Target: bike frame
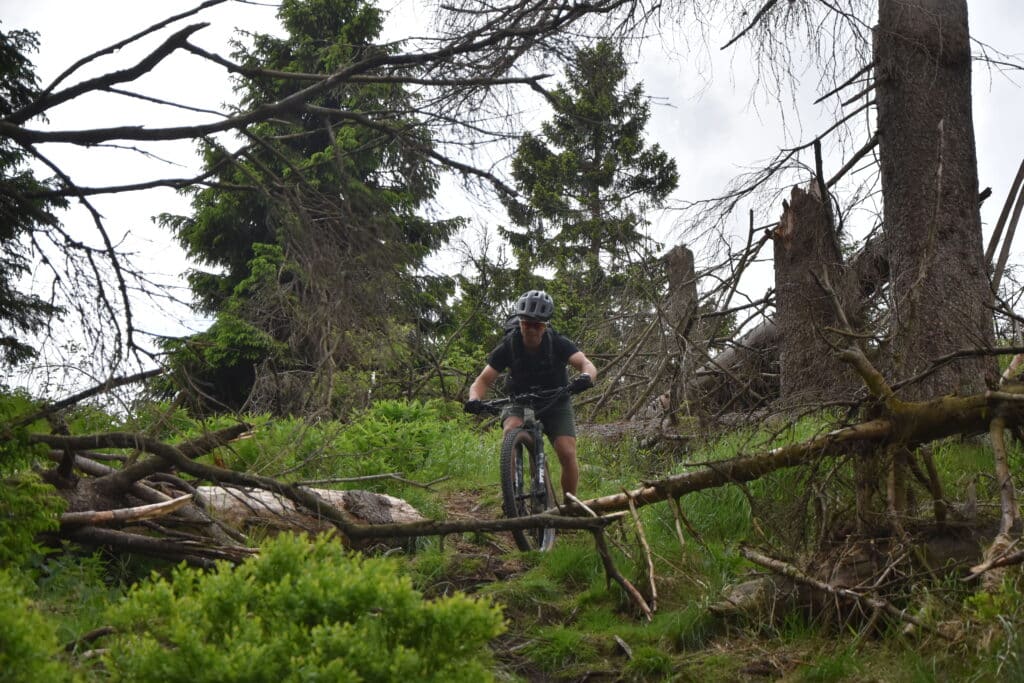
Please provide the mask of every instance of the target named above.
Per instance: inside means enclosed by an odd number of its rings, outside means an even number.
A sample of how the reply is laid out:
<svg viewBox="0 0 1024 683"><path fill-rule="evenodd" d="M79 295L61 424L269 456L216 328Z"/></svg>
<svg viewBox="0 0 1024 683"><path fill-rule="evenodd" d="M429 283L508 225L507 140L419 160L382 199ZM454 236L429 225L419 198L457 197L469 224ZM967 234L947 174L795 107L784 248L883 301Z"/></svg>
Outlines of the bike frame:
<svg viewBox="0 0 1024 683"><path fill-rule="evenodd" d="M536 411L532 406L524 404L513 404L523 407L523 425L512 429L520 429L529 433L534 441L534 454L535 462L531 464L534 470L531 480L532 485L529 494L530 498L537 498L546 492L548 484L548 471L544 446L543 423L536 416ZM522 480L516 482L518 489L522 487ZM517 478L521 476L521 471L516 471ZM551 501L557 505L556 501Z"/></svg>
<svg viewBox="0 0 1024 683"><path fill-rule="evenodd" d="M572 393L568 386L555 389L536 391L484 402L485 411L499 416L503 408L513 406L522 410L522 424L508 430L504 436L501 461L503 505L507 517L515 517L543 513L549 508L559 506L554 490L550 483L544 441L543 423L537 416L564 396ZM521 550L547 550L554 541L554 530L546 527L538 532L514 531L513 536ZM528 476L531 489L524 491L524 479ZM528 451L531 457L525 457ZM530 536L531 532L539 535Z"/></svg>

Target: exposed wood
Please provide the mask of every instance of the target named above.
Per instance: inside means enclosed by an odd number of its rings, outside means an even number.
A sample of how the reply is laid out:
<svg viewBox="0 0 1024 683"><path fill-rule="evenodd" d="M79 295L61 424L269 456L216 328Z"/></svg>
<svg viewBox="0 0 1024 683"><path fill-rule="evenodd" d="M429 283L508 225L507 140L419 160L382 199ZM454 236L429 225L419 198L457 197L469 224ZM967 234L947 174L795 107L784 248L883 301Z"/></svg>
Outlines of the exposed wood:
<svg viewBox="0 0 1024 683"><path fill-rule="evenodd" d="M156 518L170 514L180 509L192 501L192 495L186 495L168 501L135 507L110 510L75 512L67 512L61 515L60 524L62 529L81 526L94 525L122 524Z"/></svg>
<svg viewBox="0 0 1024 683"><path fill-rule="evenodd" d="M222 521L240 529L261 526L282 530L294 530L318 532L326 531L334 527L326 520L309 513L281 494L260 489L217 486L201 486L196 489L208 503L210 513ZM334 508L349 513L355 524L403 524L426 521L424 517L404 500L392 496L357 490L337 490L313 488L308 489Z"/></svg>
<svg viewBox="0 0 1024 683"><path fill-rule="evenodd" d="M629 507L634 523L637 536L644 554L647 571L647 575L650 592L650 600L649 604L652 612L657 610L657 592L653 560L651 550L646 538L643 525L639 514L631 499L629 499Z"/></svg>

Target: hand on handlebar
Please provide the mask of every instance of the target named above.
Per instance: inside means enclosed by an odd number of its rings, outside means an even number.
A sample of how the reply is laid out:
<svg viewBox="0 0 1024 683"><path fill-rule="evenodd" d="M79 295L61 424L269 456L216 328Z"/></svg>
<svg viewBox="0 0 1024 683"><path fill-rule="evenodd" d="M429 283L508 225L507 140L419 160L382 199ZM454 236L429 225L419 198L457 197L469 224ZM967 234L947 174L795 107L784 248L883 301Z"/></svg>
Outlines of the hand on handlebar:
<svg viewBox="0 0 1024 683"><path fill-rule="evenodd" d="M486 408L483 402L478 399L472 399L464 402L464 411L471 414L480 414L485 412Z"/></svg>
<svg viewBox="0 0 1024 683"><path fill-rule="evenodd" d="M594 386L592 379L588 373L581 373L569 384L568 388L570 393L575 394L579 393Z"/></svg>

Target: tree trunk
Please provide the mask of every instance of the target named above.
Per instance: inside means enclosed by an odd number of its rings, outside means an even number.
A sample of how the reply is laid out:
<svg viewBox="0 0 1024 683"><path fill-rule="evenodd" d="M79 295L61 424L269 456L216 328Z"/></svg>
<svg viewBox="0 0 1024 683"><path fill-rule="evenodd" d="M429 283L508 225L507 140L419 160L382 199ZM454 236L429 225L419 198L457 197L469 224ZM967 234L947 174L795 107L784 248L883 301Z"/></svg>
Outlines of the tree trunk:
<svg viewBox="0 0 1024 683"><path fill-rule="evenodd" d="M693 251L681 244L673 248L665 257L669 288L665 309L666 321L671 331L670 348L678 360L678 370L667 397L669 414L674 416L681 402L689 402L693 397L687 392L687 388L697 368L704 363L707 353L707 343L706 324L694 317L697 313L698 297Z"/></svg>
<svg viewBox="0 0 1024 683"><path fill-rule="evenodd" d="M822 287L826 283L844 305L855 297L842 290L848 279L843 274L841 253L829 207L816 191L818 185L813 182L811 192L795 186L778 226L773 232L776 303L776 323L779 329L780 399L784 405L850 398L857 383L857 378L847 365L838 361L828 342L835 335L824 331L825 327L841 328L830 293Z"/></svg>
<svg viewBox="0 0 1024 683"><path fill-rule="evenodd" d="M892 288L892 366L898 376L910 376L924 369L932 359L960 348L987 346L993 343L991 312L987 306L992 300L984 263L978 197L977 168L971 106L971 63L966 0L879 0L879 22L875 32L875 66L882 186ZM985 376L996 373L993 358L977 358L949 365L905 390L908 399L953 392L967 394L983 390Z"/></svg>

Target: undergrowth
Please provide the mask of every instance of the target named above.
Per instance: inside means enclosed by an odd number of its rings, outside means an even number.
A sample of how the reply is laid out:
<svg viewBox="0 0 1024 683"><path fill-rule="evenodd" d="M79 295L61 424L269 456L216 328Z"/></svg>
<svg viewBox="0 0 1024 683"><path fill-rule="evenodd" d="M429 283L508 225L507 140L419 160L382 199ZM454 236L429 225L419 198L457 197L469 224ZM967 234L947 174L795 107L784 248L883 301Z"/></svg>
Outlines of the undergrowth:
<svg viewBox="0 0 1024 683"><path fill-rule="evenodd" d="M359 674L368 680L429 679L578 680L592 675L610 680L977 681L1022 679L1024 594L1018 573L1011 570L997 592L982 593L958 580L922 577L913 584L915 613L953 640L925 632L904 633L900 624L868 632L796 613L777 614L772 622L719 617L709 609L726 590L760 572L738 554L741 542L808 555L822 542L822 514L841 516L852 494L850 461L823 459L819 468L783 470L749 483L692 493L679 501L686 522L681 543L671 507L651 504L638 511L654 564L657 610L648 624L619 585L608 580L588 532L561 532L552 552L519 554L501 534L467 534L456 540L424 539L411 554L386 560L354 558L331 542L268 541L260 561L210 572L162 567L38 543L39 532L53 531L61 506L27 467L40 457L22 437L9 443L0 501L0 659L1 680L275 680L302 671L332 681ZM369 489L405 498L430 517L441 518L455 501L482 517L500 515L497 462L501 431L492 425L483 431L455 403L381 401L344 423L248 417L252 435L205 457L233 468L319 486ZM821 433L830 427L821 421L805 420L782 428L739 430L677 450L645 449L629 438L613 443L580 437L581 496L608 495L738 454L751 454ZM994 510L998 494L990 473L992 455L984 439L944 441L932 451L947 497L958 513L971 505L978 515ZM127 423L87 408L68 416L74 433L137 428L175 443L231 424L230 420L197 421L170 405L151 405ZM647 566L631 519L609 529L613 562L628 580L651 597ZM76 641L85 633L107 623L118 626L119 634L97 644ZM431 487L425 488L393 479L342 481L385 472ZM331 668L364 660L389 662L346 669ZM104 659L82 657L95 648L110 652ZM927 513L929 500L922 488L919 506ZM1010 460L1019 466L1022 451L1015 447ZM274 663L255 672L252 661Z"/></svg>

